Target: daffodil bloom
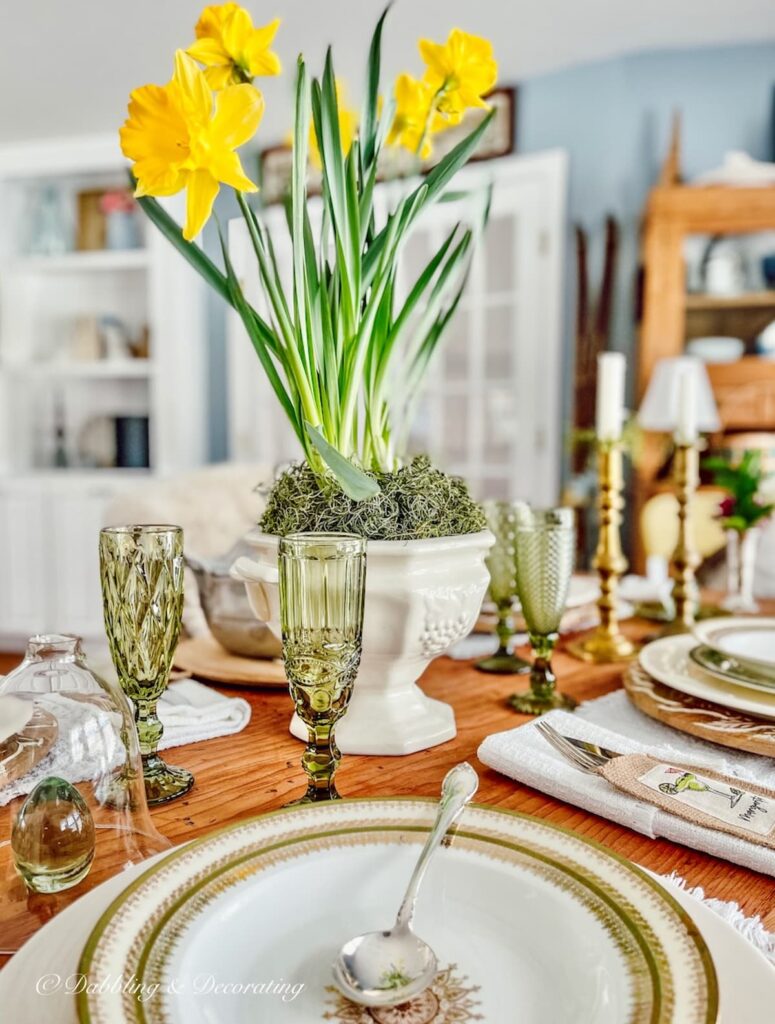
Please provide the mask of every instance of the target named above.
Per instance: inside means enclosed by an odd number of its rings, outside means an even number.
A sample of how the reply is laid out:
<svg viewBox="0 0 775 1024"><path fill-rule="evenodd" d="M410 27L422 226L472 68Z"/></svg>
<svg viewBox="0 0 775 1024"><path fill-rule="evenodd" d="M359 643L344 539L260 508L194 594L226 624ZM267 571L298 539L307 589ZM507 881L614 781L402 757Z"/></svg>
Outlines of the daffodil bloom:
<svg viewBox="0 0 775 1024"><path fill-rule="evenodd" d="M214 96L202 72L191 58L179 49L176 53L173 79L165 86L147 85L132 91L129 104L129 115L120 132L122 152L133 162L133 173L137 181L136 195L169 196L186 189L187 204L184 237L190 241L199 233L209 217L221 182L243 192L254 192L258 188L245 174L235 150L255 134L264 111L263 95L250 84L229 86Z"/></svg>
<svg viewBox="0 0 775 1024"><path fill-rule="evenodd" d="M486 39L464 32L459 29L452 29L445 44L438 44L426 39L420 40L419 45L420 53L427 66L424 79L438 97L436 106L442 116L451 124L459 123L468 107L487 107L482 97L496 84L498 67L493 55L492 44Z"/></svg>
<svg viewBox="0 0 775 1024"><path fill-rule="evenodd" d="M397 79L395 85L396 108L394 118L387 139L387 145L400 145L424 159L430 156L431 150L430 134L432 126L431 121L435 95L434 89L426 82L417 79L404 72Z"/></svg>
<svg viewBox="0 0 775 1024"><path fill-rule="evenodd" d="M338 77L335 81L335 88L338 112L338 123L343 155L347 156L356 133L358 122L358 116L356 111L348 105L346 88ZM316 168L321 169L322 163L318 141L313 123L311 122L309 136L309 159Z"/></svg>
<svg viewBox="0 0 775 1024"><path fill-rule="evenodd" d="M235 2L205 7L195 28L196 40L187 50L188 54L205 66L205 74L210 85L216 91L231 85L251 82L254 77L278 75L282 71L279 57L269 49L280 24L279 18L262 27L254 27L250 14Z"/></svg>

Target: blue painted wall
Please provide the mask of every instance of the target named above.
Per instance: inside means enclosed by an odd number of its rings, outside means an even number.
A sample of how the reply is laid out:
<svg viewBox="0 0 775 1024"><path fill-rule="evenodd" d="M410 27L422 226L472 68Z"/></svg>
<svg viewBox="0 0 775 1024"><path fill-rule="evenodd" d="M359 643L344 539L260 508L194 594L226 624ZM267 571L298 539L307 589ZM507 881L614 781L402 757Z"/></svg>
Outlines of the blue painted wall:
<svg viewBox="0 0 775 1024"><path fill-rule="evenodd" d="M772 159L770 135L772 92L775 81L775 41L771 42L741 46L652 52L623 57L538 77L520 84L518 120L518 150L524 153L560 146L570 153L570 221L582 223L590 235L593 287L598 277L604 219L610 211L619 221L621 234L612 340L614 348L630 353L633 343L633 299L638 250L638 226L648 190L656 178L667 148L672 110L680 109L683 119L683 173L688 177L718 165L727 149L741 149L760 159ZM226 457L226 438L223 315L221 299L211 297L209 391L212 459ZM568 352L572 345L573 274L568 277ZM237 210L223 194L216 207L224 224ZM210 227L204 241L210 251L218 246L214 230ZM568 268L573 269L571 248Z"/></svg>
<svg viewBox="0 0 775 1024"><path fill-rule="evenodd" d="M605 214L612 213L620 224L621 234L612 340L613 347L629 353L633 345L633 305L640 219L649 189L657 177L668 146L672 111L679 110L682 116L682 169L686 179L719 165L726 151L739 148L760 159L772 159L771 126L772 93L775 82L775 45L775 41L752 45L641 53L534 78L520 85L517 137L519 152L532 152L560 145L570 154L570 219L583 225L591 237L593 286L599 282Z"/></svg>

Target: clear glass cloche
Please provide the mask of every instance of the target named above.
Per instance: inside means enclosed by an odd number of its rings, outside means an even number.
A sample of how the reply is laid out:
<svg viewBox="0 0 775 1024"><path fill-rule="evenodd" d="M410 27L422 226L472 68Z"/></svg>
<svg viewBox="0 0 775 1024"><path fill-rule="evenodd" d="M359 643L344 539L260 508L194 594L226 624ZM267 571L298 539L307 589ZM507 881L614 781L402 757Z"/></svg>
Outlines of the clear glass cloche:
<svg viewBox="0 0 775 1024"><path fill-rule="evenodd" d="M125 868L172 846L154 827L147 804L138 741L131 705L117 684L101 678L89 669L78 637L67 635L39 635L30 639L24 661L0 683L0 951L14 951L46 920L91 888Z"/></svg>

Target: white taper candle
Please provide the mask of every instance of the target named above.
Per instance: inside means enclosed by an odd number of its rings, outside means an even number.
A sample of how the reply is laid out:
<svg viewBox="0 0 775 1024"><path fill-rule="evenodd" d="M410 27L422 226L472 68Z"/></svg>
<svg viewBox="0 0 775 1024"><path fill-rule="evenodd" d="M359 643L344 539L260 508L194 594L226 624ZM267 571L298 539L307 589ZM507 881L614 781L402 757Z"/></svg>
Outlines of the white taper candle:
<svg viewBox="0 0 775 1024"><path fill-rule="evenodd" d="M676 421L675 441L679 444L695 444L698 434L698 407L697 380L693 367L687 366L680 374L678 382L678 401Z"/></svg>
<svg viewBox="0 0 775 1024"><path fill-rule="evenodd" d="M599 441L615 441L621 437L624 415L624 394L626 363L625 357L622 353L606 352L598 356L597 371L596 416L596 436Z"/></svg>

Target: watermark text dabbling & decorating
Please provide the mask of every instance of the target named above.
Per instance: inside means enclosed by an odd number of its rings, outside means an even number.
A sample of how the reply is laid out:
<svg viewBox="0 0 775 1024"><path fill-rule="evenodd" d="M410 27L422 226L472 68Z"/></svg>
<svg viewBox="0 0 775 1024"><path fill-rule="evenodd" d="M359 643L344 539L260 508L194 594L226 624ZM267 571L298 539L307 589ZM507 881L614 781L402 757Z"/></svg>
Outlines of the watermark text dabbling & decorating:
<svg viewBox="0 0 775 1024"><path fill-rule="evenodd" d="M36 984L36 991L42 995L64 994L68 995L113 993L134 995L141 1002L153 999L157 994L208 996L257 996L275 998L285 1002L293 1002L304 989L304 983L271 979L263 981L235 981L219 978L212 974L202 974L190 979L174 978L167 979L163 983L142 981L133 974L129 976L120 975L110 976L97 980L77 973L66 976L50 972L40 977Z"/></svg>

